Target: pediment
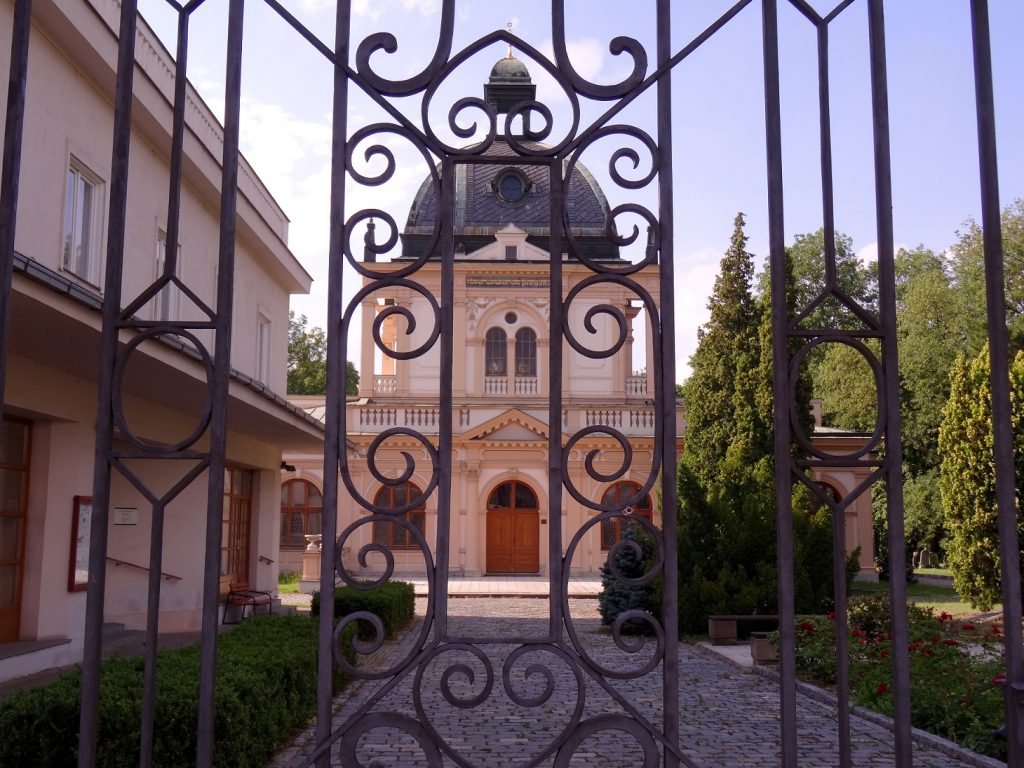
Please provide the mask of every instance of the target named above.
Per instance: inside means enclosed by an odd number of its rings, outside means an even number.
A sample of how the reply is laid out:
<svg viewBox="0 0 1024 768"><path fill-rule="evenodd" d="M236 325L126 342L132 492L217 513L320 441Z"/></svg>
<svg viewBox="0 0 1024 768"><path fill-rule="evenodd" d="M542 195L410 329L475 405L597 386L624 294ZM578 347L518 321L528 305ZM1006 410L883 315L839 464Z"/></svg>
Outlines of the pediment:
<svg viewBox="0 0 1024 768"><path fill-rule="evenodd" d="M548 439L548 432L547 425L536 418L518 409L511 409L469 430L461 435L462 440L514 441L535 441Z"/></svg>

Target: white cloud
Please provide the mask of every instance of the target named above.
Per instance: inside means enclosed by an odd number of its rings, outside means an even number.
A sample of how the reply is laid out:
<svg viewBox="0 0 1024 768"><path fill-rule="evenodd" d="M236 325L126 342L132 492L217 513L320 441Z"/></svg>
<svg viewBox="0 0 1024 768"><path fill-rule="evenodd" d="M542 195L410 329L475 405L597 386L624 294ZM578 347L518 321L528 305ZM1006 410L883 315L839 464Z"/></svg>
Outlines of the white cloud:
<svg viewBox="0 0 1024 768"><path fill-rule="evenodd" d="M594 82L600 75L606 59L609 55L606 44L595 38L582 38L566 42L566 49L573 68L582 78ZM552 76L542 71L535 72L531 68L531 75L537 86L538 101L548 104L555 102L568 102L565 93ZM538 46L538 50L554 62L553 42L549 39Z"/></svg>
<svg viewBox="0 0 1024 768"><path fill-rule="evenodd" d="M856 256L862 263L866 264L872 262L877 262L878 258L878 242L873 242L863 246L857 251Z"/></svg>
<svg viewBox="0 0 1024 768"><path fill-rule="evenodd" d="M856 253L857 258L864 264L877 262L878 258L878 242L871 242L858 249ZM907 246L901 243L894 243L894 253Z"/></svg>
<svg viewBox="0 0 1024 768"><path fill-rule="evenodd" d="M677 381L683 381L689 376L690 370L688 360L697 347L697 329L708 321L710 313L707 307L707 300L712 291L719 268L721 252L707 248L682 257L676 263L675 286L676 303L675 308L676 359Z"/></svg>

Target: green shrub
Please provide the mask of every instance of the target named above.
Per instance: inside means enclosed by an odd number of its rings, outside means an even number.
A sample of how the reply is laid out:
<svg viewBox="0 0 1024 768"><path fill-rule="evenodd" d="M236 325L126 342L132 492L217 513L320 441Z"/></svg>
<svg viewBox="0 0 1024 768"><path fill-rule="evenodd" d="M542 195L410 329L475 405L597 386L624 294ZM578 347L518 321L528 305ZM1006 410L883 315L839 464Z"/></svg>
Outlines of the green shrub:
<svg viewBox="0 0 1024 768"><path fill-rule="evenodd" d="M956 624L948 613L935 616L931 610L908 604L908 632L911 692L911 721L914 726L952 740L971 749L1005 760L1005 742L994 738L992 733L1004 723L1002 685L1004 664L1001 653L1002 638L998 628L981 628L969 623ZM850 695L852 702L892 716L892 649L888 597L880 596L849 602ZM827 685L836 684L836 656L834 614L826 616L807 616L797 619L795 656L799 677Z"/></svg>
<svg viewBox="0 0 1024 768"><path fill-rule="evenodd" d="M305 616L275 617L258 616L250 619L218 638L214 760L216 766L249 766L265 764L277 748L314 714L317 679L317 622ZM13 768L72 766L76 764L81 674L77 669L46 685L10 696L0 707L0 764ZM198 699L199 646L158 653L156 726L152 766L174 767L194 764ZM109 768L138 766L143 659L113 657L102 662L96 764ZM338 670L333 684L338 691L346 680Z"/></svg>
<svg viewBox="0 0 1024 768"><path fill-rule="evenodd" d="M406 582L397 581L386 583L373 589L364 589L348 586L336 587L334 595L334 613L336 620L355 612L363 611L378 615L382 621L386 635L390 635L405 627L412 620L415 610L415 596L413 586ZM358 622L360 635L365 638L373 635L372 626L367 622ZM318 591L313 593L311 608L313 616L319 616L320 595Z"/></svg>
<svg viewBox="0 0 1024 768"><path fill-rule="evenodd" d="M656 599L655 581L639 585L634 585L623 582L614 575L606 563L601 566L602 590L599 596L599 608L602 624L612 625L620 613L630 610L643 610L657 617L660 613L660 600ZM616 564L621 574L627 578L637 578L649 570L654 564L656 544L647 529L635 524L623 524L622 529L622 542L635 541L642 548L640 557L630 546L620 547L616 552ZM651 625L644 620L634 619L625 622L621 630L626 634L643 634L651 632Z"/></svg>

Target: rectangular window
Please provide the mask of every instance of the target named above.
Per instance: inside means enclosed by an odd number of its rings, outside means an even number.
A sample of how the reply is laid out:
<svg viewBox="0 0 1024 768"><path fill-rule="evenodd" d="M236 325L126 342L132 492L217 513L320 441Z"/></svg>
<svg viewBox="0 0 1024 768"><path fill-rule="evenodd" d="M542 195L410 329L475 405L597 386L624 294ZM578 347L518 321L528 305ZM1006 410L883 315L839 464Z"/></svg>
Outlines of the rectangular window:
<svg viewBox="0 0 1024 768"><path fill-rule="evenodd" d="M270 375L271 331L271 320L261 313L258 316L257 343L257 355L256 376L260 381L265 383L269 381Z"/></svg>
<svg viewBox="0 0 1024 768"><path fill-rule="evenodd" d="M517 246L505 246L505 260L509 262L517 261Z"/></svg>
<svg viewBox="0 0 1024 768"><path fill-rule="evenodd" d="M100 285L100 242L102 198L102 182L73 158L67 170L62 267L93 285Z"/></svg>
<svg viewBox="0 0 1024 768"><path fill-rule="evenodd" d="M155 298L154 303L154 320L167 321L178 318L180 310L180 290L174 283L169 283L162 288ZM156 279L162 277L167 270L167 234L163 229L158 229L157 238ZM178 277L181 273L181 248L179 243L177 250L173 274Z"/></svg>

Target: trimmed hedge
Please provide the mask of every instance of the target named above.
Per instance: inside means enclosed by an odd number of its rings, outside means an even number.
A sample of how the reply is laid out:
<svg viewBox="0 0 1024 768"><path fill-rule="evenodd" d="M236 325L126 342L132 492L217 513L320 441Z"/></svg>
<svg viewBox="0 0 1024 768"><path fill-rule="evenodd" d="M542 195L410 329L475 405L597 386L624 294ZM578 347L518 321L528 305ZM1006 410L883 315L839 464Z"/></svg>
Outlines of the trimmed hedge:
<svg viewBox="0 0 1024 768"><path fill-rule="evenodd" d="M415 610L415 596L412 584L405 582L387 582L379 587L369 590L363 590L349 586L336 587L334 594L334 614L336 620L354 612L367 611L380 617L388 637L403 628L412 620ZM320 598L319 592L313 592L311 609L314 616L319 616ZM361 634L373 636L372 627L366 622L359 622Z"/></svg>
<svg viewBox="0 0 1024 768"><path fill-rule="evenodd" d="M215 717L214 765L245 767L265 764L284 741L315 714L318 621L305 616L251 617L219 638ZM0 705L0 764L12 768L76 766L81 672L77 669L42 687L12 695ZM198 645L158 653L158 687L153 766L173 768L194 764L198 699L199 649ZM113 657L103 661L99 708L97 764L109 768L133 768L138 765L143 659ZM339 690L347 680L336 670L334 690ZM341 645L354 657L350 642Z"/></svg>

